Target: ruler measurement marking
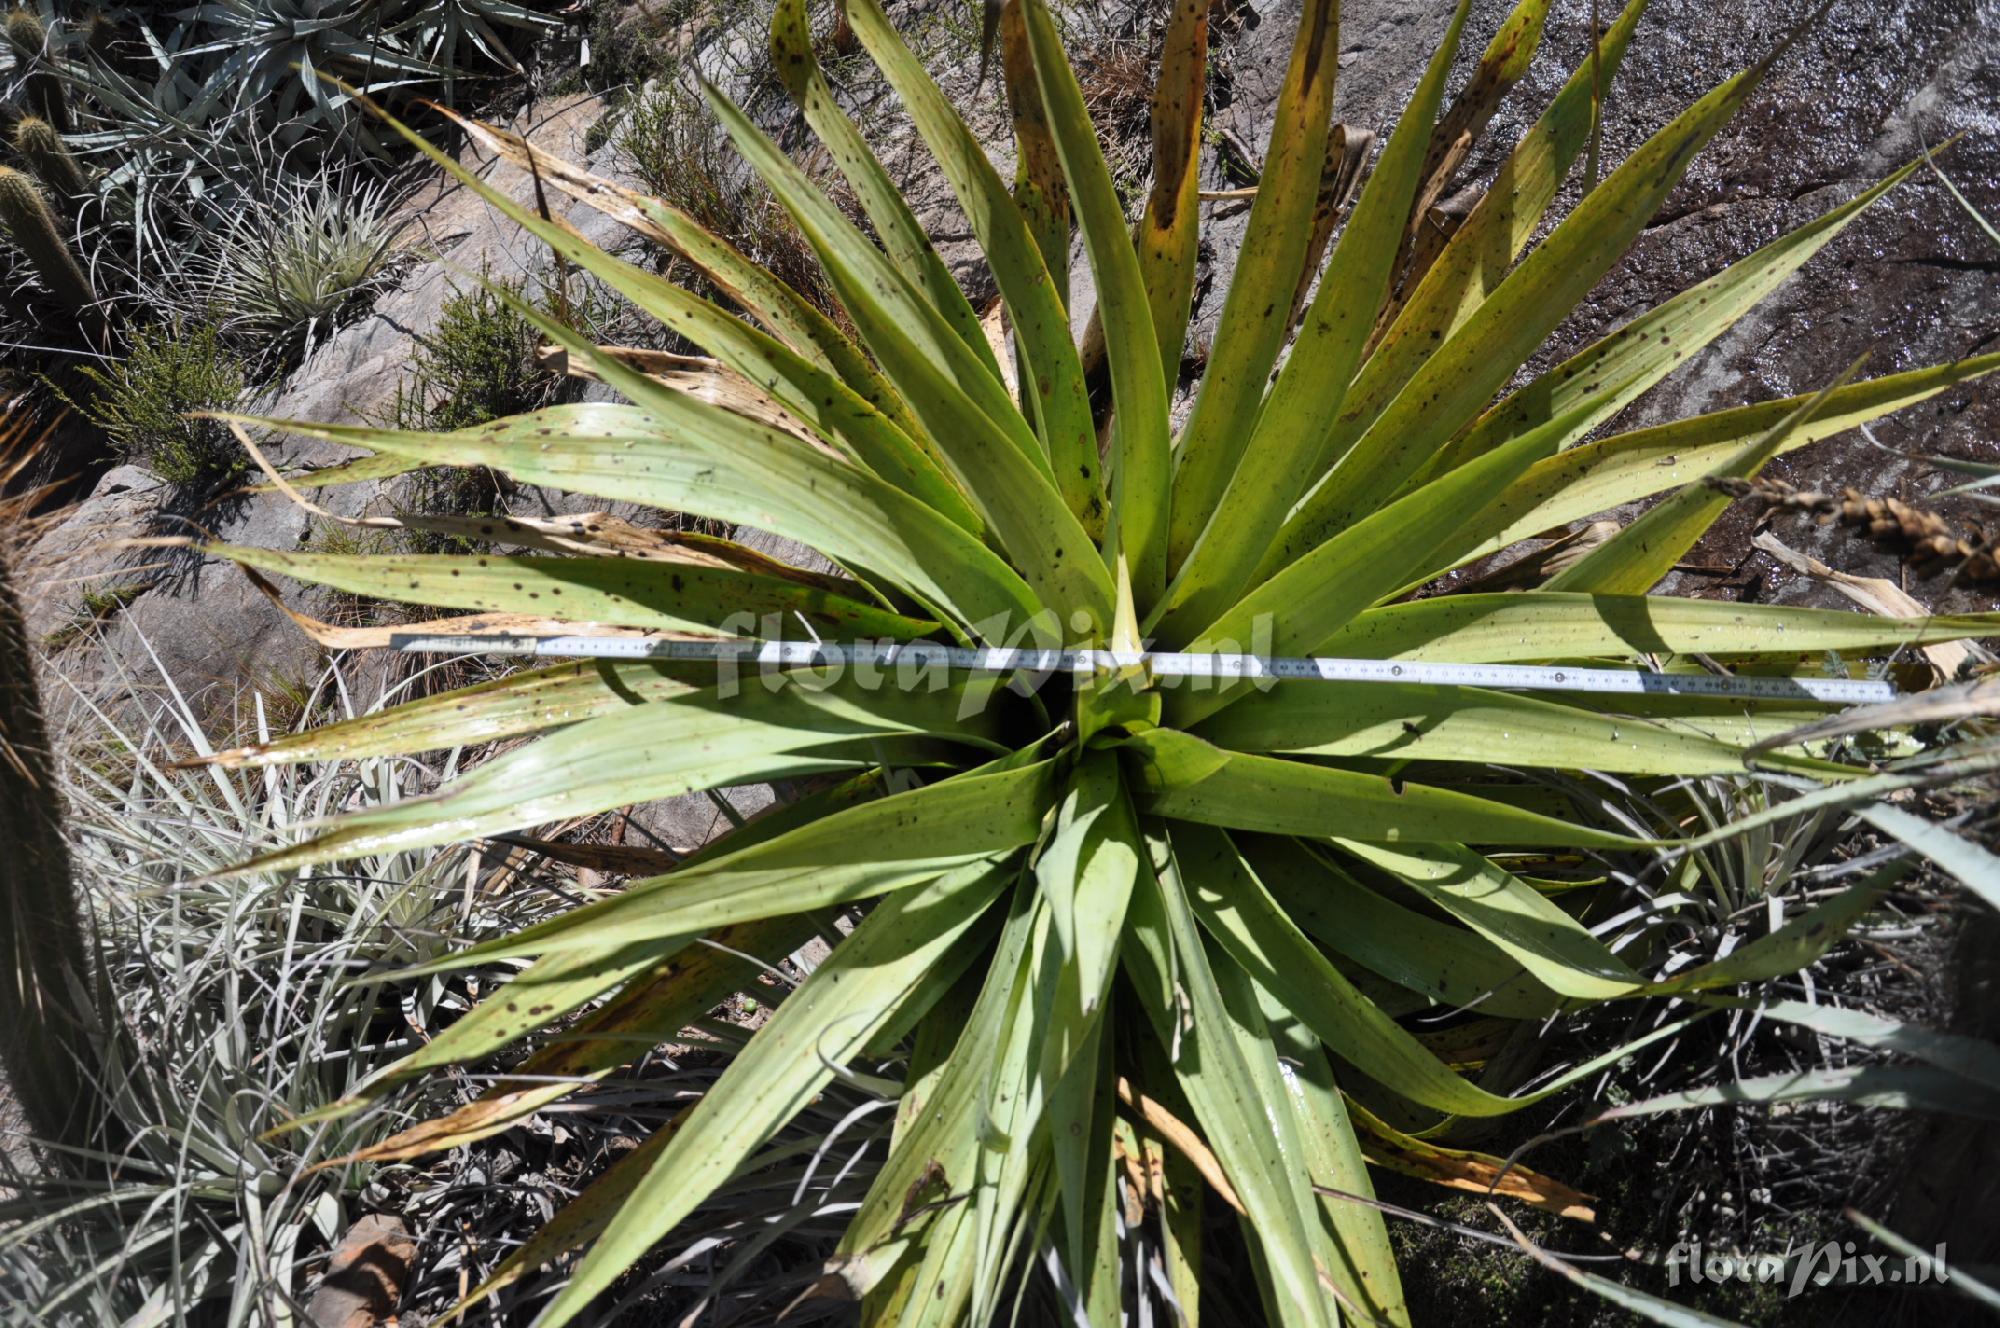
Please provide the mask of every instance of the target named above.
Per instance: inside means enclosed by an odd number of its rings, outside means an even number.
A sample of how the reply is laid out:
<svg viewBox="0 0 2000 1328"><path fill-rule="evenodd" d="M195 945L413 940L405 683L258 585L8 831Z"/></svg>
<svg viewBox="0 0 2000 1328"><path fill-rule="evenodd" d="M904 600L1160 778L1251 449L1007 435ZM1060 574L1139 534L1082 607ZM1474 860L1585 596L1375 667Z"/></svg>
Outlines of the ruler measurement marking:
<svg viewBox="0 0 2000 1328"><path fill-rule="evenodd" d="M955 647L926 642L851 645L813 642L695 641L631 637L432 636L395 633L390 647L403 652L672 660L800 667L864 662L886 669L908 661L976 672L1087 673L1140 667L1159 677L1395 682L1486 687L1491 689L1621 694L1660 694L1861 704L1893 700L1898 693L1886 680L1802 679L1661 673L1638 670L1507 664L1464 664L1323 657L1266 657L1238 654Z"/></svg>

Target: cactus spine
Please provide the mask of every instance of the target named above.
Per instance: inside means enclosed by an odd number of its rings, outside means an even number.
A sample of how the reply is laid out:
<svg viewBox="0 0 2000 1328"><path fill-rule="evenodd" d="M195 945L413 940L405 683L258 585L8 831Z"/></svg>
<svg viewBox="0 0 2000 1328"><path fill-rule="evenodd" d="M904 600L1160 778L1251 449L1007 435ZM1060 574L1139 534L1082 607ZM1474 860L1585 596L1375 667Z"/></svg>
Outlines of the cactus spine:
<svg viewBox="0 0 2000 1328"><path fill-rule="evenodd" d="M48 48L48 33L40 18L29 10L17 8L8 13L5 22L5 35L27 73L24 83L29 102L39 114L63 132L68 132L71 126L63 87Z"/></svg>
<svg viewBox="0 0 2000 1328"><path fill-rule="evenodd" d="M95 294L84 272L62 237L55 215L41 189L29 175L10 168L0 167L0 226L25 255L55 300L71 312L80 312L95 303Z"/></svg>
<svg viewBox="0 0 2000 1328"><path fill-rule="evenodd" d="M8 13L5 22L6 37L17 53L26 61L38 60L44 52L47 40L46 28L37 15L24 8L15 8Z"/></svg>
<svg viewBox="0 0 2000 1328"><path fill-rule="evenodd" d="M15 127L13 141L16 151L40 180L61 198L73 200L86 192L87 183L82 169L52 124L40 117L26 116Z"/></svg>
<svg viewBox="0 0 2000 1328"><path fill-rule="evenodd" d="M104 13L93 11L84 18L78 27L83 46L92 53L104 58L110 58L119 43L119 34L116 26Z"/></svg>

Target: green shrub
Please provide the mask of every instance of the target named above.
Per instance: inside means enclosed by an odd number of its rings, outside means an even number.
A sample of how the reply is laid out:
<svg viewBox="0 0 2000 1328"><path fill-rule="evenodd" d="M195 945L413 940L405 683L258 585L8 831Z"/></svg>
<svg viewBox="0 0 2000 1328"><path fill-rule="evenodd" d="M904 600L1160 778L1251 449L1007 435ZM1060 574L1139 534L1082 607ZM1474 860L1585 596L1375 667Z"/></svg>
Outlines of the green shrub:
<svg viewBox="0 0 2000 1328"><path fill-rule="evenodd" d="M512 307L500 291L519 297L525 287L519 281L500 284L498 290L483 283L456 290L444 302L436 328L417 342L406 381L400 386L390 415L398 428L450 431L541 408L553 402L564 388L563 376L542 365L536 356L543 338L530 320Z"/></svg>
<svg viewBox="0 0 2000 1328"><path fill-rule="evenodd" d="M625 102L635 88L670 71L683 25L699 19L707 7L701 0L600 0L592 5L588 34L592 62L579 71L578 84L610 94L614 109Z"/></svg>
<svg viewBox="0 0 2000 1328"><path fill-rule="evenodd" d="M186 489L209 489L241 474L250 462L226 426L219 421L191 417L191 413L235 407L247 387L245 365L227 349L216 327L163 324L136 330L126 355L108 368L84 367L80 372L90 385L79 403L57 388L61 396L108 435L122 458L143 463L167 483Z"/></svg>
<svg viewBox="0 0 2000 1328"><path fill-rule="evenodd" d="M520 297L525 284L518 281L493 287L482 283L455 291L444 303L436 329L418 341L406 381L400 385L389 416L398 428L448 430L469 428L500 418L540 409L560 399L573 384L538 360L542 337L532 322L508 303L508 296ZM407 502L417 512L460 515L487 514L499 509L499 478L488 468L423 468L409 476ZM409 530L402 537L409 548L427 553L469 549L464 540Z"/></svg>

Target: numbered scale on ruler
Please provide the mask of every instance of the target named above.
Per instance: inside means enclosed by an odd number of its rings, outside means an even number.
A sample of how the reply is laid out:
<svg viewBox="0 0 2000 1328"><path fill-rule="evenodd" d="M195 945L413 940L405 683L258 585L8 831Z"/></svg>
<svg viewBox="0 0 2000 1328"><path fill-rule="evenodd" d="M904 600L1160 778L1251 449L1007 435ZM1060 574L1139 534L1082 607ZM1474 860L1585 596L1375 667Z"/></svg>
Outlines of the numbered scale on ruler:
<svg viewBox="0 0 2000 1328"><path fill-rule="evenodd" d="M544 657L731 662L762 667L869 666L885 669L938 665L969 672L1086 673L1142 667L1154 677L1200 679L1267 679L1436 684L1511 690L1677 695L1866 705L1895 699L1891 683L1875 680L1751 677L1710 674L1672 674L1642 670L1506 664L1457 664L1408 661L1161 652L952 647L928 642L862 643L677 640L642 637L545 636L444 636L396 634L390 647L406 653L485 654Z"/></svg>

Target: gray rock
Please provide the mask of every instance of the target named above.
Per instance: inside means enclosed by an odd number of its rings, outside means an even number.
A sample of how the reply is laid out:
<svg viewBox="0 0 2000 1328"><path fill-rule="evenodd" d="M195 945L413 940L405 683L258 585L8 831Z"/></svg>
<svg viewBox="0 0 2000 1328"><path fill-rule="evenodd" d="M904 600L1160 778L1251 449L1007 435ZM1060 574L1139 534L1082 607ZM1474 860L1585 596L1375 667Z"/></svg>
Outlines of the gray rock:
<svg viewBox="0 0 2000 1328"><path fill-rule="evenodd" d="M697 848L730 829L735 824L771 807L778 799L776 791L768 784L754 784L660 800L632 809L630 830L637 830L637 835L628 834L627 843L663 848L679 853Z"/></svg>
<svg viewBox="0 0 2000 1328"><path fill-rule="evenodd" d="M370 1213L356 1220L330 1254L327 1270L306 1308L306 1320L316 1328L371 1328L393 1317L418 1250L418 1243L401 1218Z"/></svg>
<svg viewBox="0 0 2000 1328"><path fill-rule="evenodd" d="M147 591L60 653L59 669L83 690L123 694L133 680L146 689L169 677L203 715L227 730L245 689L287 692L316 677L323 651L230 564L188 552L120 547L119 541L162 535L195 535L241 545L288 550L300 547L316 521L282 495L237 495L192 512L142 467L123 466L107 474L64 520L35 543L25 557L30 623L49 640L79 618L83 593L89 587L145 583ZM549 265L547 250L467 188L439 180L411 199L411 243L437 255L417 262L373 310L323 343L259 409L275 417L351 424L382 415L391 405L417 339L432 330L448 294L488 270L497 278L538 275ZM541 108L525 119L532 139L551 151L581 157L584 136L602 106L588 96ZM393 492L381 484L359 484L318 491L313 500L330 512L350 516L389 508ZM266 441L273 459L288 467L329 464L356 454L352 448L282 437ZM520 202L532 198L532 180L511 168L489 164L484 172ZM618 244L613 223L578 205L573 224L605 244ZM329 599L313 588L286 586L286 600L302 612L324 617Z"/></svg>

